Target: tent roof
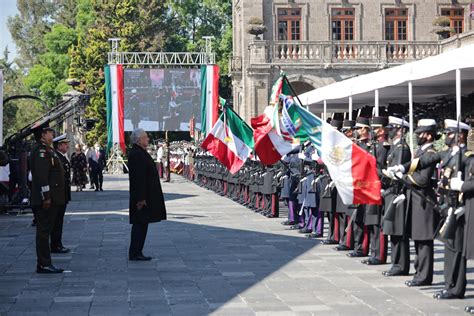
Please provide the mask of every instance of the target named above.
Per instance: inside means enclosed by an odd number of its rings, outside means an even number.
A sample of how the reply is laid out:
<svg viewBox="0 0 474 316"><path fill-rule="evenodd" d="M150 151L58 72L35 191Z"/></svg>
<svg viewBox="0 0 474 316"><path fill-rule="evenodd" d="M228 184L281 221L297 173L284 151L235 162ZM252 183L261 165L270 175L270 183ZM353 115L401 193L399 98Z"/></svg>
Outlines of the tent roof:
<svg viewBox="0 0 474 316"><path fill-rule="evenodd" d="M348 98L352 95L354 110L365 105L373 105L375 97L374 91L379 88L379 105L391 103L408 103L408 86L407 82L412 81L413 87L413 102L428 102L445 95L455 95L455 69L461 69L461 79L462 85L461 90L463 94L474 92L474 45L469 45L437 55L392 68L386 69L338 82L310 91L299 96L301 102L315 112L321 112L323 107L323 101L326 100L328 112L348 111Z"/></svg>

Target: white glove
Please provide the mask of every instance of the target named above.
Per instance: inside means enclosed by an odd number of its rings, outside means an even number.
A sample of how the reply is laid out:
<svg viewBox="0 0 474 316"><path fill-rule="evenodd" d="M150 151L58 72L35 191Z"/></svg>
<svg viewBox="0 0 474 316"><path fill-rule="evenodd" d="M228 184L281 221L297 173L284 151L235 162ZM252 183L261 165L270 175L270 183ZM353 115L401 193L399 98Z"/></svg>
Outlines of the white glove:
<svg viewBox="0 0 474 316"><path fill-rule="evenodd" d="M452 178L450 180L450 186L451 190L457 191L461 191L462 186L464 182L465 181L462 181L458 173L458 177Z"/></svg>
<svg viewBox="0 0 474 316"><path fill-rule="evenodd" d="M335 186L336 185L334 181L331 181L328 186L329 186L329 189L333 189Z"/></svg>
<svg viewBox="0 0 474 316"><path fill-rule="evenodd" d="M451 206L448 210L448 216L449 218L452 214L454 210Z"/></svg>
<svg viewBox="0 0 474 316"><path fill-rule="evenodd" d="M454 214L458 217L462 216L465 212L465 208L464 207L461 207L457 208L454 212Z"/></svg>
<svg viewBox="0 0 474 316"><path fill-rule="evenodd" d="M393 201L393 204L396 204L400 203L406 199L406 196L403 194L398 195Z"/></svg>
<svg viewBox="0 0 474 316"><path fill-rule="evenodd" d="M306 157L304 153L299 153L298 156L298 158L304 160Z"/></svg>
<svg viewBox="0 0 474 316"><path fill-rule="evenodd" d="M455 145L457 146L453 146L452 148L451 155L452 156L456 155L459 151L459 146Z"/></svg>
<svg viewBox="0 0 474 316"><path fill-rule="evenodd" d="M395 177L394 173L390 171L386 170L388 169L383 169L382 172L385 176L391 179L394 179Z"/></svg>
<svg viewBox="0 0 474 316"><path fill-rule="evenodd" d="M311 159L314 161L316 161L320 159L320 158L316 151L311 155Z"/></svg>
<svg viewBox="0 0 474 316"><path fill-rule="evenodd" d="M404 167L402 166L404 165L394 165L396 166L388 167L387 170L389 172L393 172L395 174L398 172L404 173L405 171Z"/></svg>
<svg viewBox="0 0 474 316"><path fill-rule="evenodd" d="M403 177L403 173L400 171L399 171L395 173L395 178L400 179Z"/></svg>

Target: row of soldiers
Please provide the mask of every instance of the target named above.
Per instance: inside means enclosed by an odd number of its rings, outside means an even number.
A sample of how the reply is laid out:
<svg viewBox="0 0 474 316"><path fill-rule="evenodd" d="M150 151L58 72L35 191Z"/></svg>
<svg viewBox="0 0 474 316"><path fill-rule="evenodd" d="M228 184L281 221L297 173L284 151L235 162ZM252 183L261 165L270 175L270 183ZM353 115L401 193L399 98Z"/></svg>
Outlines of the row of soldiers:
<svg viewBox="0 0 474 316"><path fill-rule="evenodd" d="M435 299L463 298L466 290L466 260L474 258L473 220L470 211L474 202L474 150L466 146L470 125L454 120L445 120L443 129L445 150L436 151L433 143L441 138L435 119L419 119L415 133L418 148L413 156L406 140L409 123L404 119L392 116L367 118L360 117L355 120L331 121L331 125L376 158L377 170L382 186L382 205L344 205L337 191L338 185L331 178L312 146L302 146L299 151L290 153L274 166L262 166L257 160L249 160L237 174L232 175L214 158L204 153L197 154L195 164L198 183L221 194L229 197L269 217L278 217L278 200L283 200L288 207L288 218L282 224L306 234L310 238L321 238L325 215L329 222L327 235L322 244L334 244L337 251L347 251L348 257L365 257L361 262L370 265L386 264L389 242L391 249L391 267L382 274L387 277L410 275L410 239L415 243L414 277L404 283L410 287L432 285L434 264L434 240L439 239L444 243L445 279L444 289L434 294ZM474 313L474 308L466 307L467 312Z"/></svg>
<svg viewBox="0 0 474 316"><path fill-rule="evenodd" d="M197 153L194 160L195 180L198 184L221 195L226 196L243 205L270 218L275 217L279 217L279 191L278 174L282 167L281 163L267 168L255 160L247 160L240 170L234 174L230 173L218 160L208 153L202 151Z"/></svg>

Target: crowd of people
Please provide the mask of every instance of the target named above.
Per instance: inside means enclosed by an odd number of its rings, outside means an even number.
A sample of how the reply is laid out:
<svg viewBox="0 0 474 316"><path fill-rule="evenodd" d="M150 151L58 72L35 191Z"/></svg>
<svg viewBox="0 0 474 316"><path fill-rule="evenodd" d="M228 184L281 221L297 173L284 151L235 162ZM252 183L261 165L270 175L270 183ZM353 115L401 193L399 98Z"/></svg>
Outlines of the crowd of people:
<svg viewBox="0 0 474 316"><path fill-rule="evenodd" d="M466 287L466 260L474 258L474 219L470 214L474 196L474 141L470 141L471 127L466 123L445 119L441 131L435 119L419 119L415 131L417 146L413 156L407 142L409 124L405 119L390 116L369 118L359 117L355 120L331 120L331 125L375 157L382 188L382 205L345 205L339 196L337 187L311 144L303 144L297 151L289 153L273 166L264 166L255 158L249 159L237 174L230 174L215 158L204 152L197 152L194 156L194 174L196 183L234 200L268 217L279 217L279 208L283 205L288 209L288 217L282 224L310 238L321 238L322 244L333 245L335 251L346 252L348 257L359 258L364 265L388 265L387 257L389 245L391 249L390 266L383 273L384 277L409 276L411 268L416 273L404 283L409 287L427 286L432 284L434 271L434 240L439 238L444 244L444 289L435 293L434 298L439 300L464 298ZM415 254L414 266L410 267L410 240L414 244ZM444 148L436 150L433 144L442 137ZM329 221L327 231L323 231L325 218ZM473 307L466 307L467 312L474 313Z"/></svg>

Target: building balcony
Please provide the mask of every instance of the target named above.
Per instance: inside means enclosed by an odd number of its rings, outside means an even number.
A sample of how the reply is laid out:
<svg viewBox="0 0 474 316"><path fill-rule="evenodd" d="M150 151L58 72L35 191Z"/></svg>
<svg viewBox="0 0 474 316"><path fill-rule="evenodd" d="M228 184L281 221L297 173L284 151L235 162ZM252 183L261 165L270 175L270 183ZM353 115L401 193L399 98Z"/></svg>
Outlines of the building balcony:
<svg viewBox="0 0 474 316"><path fill-rule="evenodd" d="M249 43L249 65L270 64L276 64L284 66L319 66L323 68L367 67L381 67L400 64L436 55L447 50L474 42L474 31L457 35L442 41L343 41L277 41L273 42L262 40L255 40ZM242 59L238 62L232 61L240 67L230 68L240 71L242 67Z"/></svg>

